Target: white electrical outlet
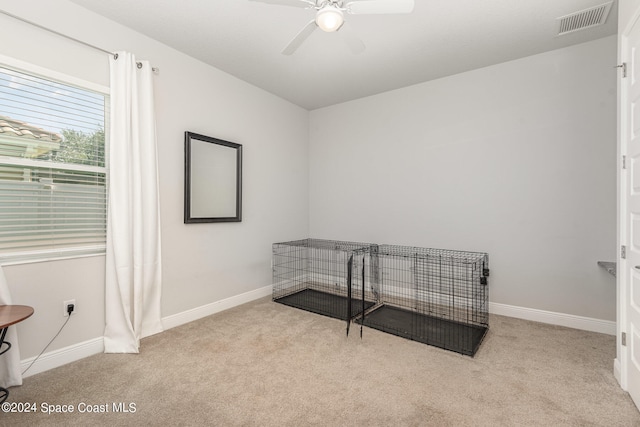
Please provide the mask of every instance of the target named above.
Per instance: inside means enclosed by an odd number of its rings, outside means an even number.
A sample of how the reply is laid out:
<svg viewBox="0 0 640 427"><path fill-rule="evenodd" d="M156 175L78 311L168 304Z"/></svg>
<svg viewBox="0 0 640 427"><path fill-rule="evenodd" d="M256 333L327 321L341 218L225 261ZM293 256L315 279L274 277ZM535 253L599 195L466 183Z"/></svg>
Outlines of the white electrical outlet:
<svg viewBox="0 0 640 427"><path fill-rule="evenodd" d="M74 299L70 300L68 300L63 302L63 316L66 317L69 315L67 311L67 308L69 304L73 304L74 308L72 313L74 314L77 313L77 307L76 300Z"/></svg>

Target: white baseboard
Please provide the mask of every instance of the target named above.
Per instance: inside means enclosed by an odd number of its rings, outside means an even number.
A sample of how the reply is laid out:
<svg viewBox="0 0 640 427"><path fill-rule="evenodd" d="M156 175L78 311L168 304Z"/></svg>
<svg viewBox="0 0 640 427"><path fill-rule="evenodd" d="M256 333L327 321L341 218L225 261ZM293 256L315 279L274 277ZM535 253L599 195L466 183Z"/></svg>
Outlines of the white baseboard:
<svg viewBox="0 0 640 427"><path fill-rule="evenodd" d="M566 314L541 310L489 302L489 313L534 321L550 324L612 335L616 335L616 322Z"/></svg>
<svg viewBox="0 0 640 427"><path fill-rule="evenodd" d="M33 361L33 365L23 375L24 378L79 360L104 351L104 342L103 337L98 337L93 339L49 352L42 355L38 360L34 361L37 357L33 357L21 361L21 371L24 371Z"/></svg>
<svg viewBox="0 0 640 427"><path fill-rule="evenodd" d="M616 322L608 321L540 310L495 303L489 303L489 313L500 315L585 330L612 335L616 335ZM215 302L180 313L162 318L163 329L167 330L252 301L264 297L272 295L272 284L261 288ZM24 375L25 378L81 359L104 351L104 344L103 337L99 337L43 354ZM22 372L32 363L35 357L20 361ZM613 367L619 378L619 364Z"/></svg>
<svg viewBox="0 0 640 427"><path fill-rule="evenodd" d="M104 340L102 336L93 339L49 352L42 355L39 359L34 362L37 357L32 357L21 361L21 371L24 371L33 362L33 364L23 376L25 378L90 356L104 352ZM206 305L174 315L163 318L162 323L165 330L205 317L210 315L272 294L272 286L271 285Z"/></svg>
<svg viewBox="0 0 640 427"><path fill-rule="evenodd" d="M260 298L272 295L272 284L261 288L231 297L173 315L162 318L163 329L167 330L202 318L249 302Z"/></svg>

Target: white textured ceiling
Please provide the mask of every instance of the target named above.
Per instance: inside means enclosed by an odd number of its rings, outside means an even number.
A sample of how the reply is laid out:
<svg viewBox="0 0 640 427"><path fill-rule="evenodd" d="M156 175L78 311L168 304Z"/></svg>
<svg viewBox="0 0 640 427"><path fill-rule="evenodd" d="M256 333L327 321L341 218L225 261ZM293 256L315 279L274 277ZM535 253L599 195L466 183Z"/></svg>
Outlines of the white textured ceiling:
<svg viewBox="0 0 640 427"><path fill-rule="evenodd" d="M315 31L293 56L284 56L280 52L302 27L314 17L314 11L244 0L71 0L75 3L120 23L252 84L310 110L430 80L615 34L617 30L617 1L605 24L558 37L558 17L603 4L608 0L415 0L414 13L406 15L347 15L346 25L366 44L366 50L357 56L351 53L338 34Z"/></svg>

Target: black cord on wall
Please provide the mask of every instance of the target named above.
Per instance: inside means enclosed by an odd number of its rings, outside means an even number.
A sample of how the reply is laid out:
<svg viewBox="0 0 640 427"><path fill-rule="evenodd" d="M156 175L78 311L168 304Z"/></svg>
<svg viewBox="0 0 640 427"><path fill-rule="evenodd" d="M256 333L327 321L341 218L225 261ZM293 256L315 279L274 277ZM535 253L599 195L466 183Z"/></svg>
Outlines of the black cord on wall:
<svg viewBox="0 0 640 427"><path fill-rule="evenodd" d="M42 355L62 331L71 318L71 314L73 311L73 305L69 305L72 306L67 308L68 316L67 318L59 330L55 335L38 355L21 374L24 375Z"/></svg>

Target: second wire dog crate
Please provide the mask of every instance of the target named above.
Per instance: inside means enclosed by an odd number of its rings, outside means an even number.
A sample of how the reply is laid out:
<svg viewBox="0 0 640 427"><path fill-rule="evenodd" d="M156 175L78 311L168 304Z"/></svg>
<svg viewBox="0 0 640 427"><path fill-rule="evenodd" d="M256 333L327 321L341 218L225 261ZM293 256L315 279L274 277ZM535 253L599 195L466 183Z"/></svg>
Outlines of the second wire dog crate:
<svg viewBox="0 0 640 427"><path fill-rule="evenodd" d="M306 239L273 244L273 301L347 321L347 332L352 318L363 325L413 340L471 356L475 354L488 329L488 287L487 278L489 274L488 255L484 253L315 239Z"/></svg>
<svg viewBox="0 0 640 427"><path fill-rule="evenodd" d="M484 253L389 245L379 245L377 253L372 253L372 264L378 264L380 290L376 308L365 315L362 321L364 325L410 339L471 356L475 354L488 329L488 283L487 278L489 274L488 255Z"/></svg>

